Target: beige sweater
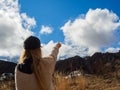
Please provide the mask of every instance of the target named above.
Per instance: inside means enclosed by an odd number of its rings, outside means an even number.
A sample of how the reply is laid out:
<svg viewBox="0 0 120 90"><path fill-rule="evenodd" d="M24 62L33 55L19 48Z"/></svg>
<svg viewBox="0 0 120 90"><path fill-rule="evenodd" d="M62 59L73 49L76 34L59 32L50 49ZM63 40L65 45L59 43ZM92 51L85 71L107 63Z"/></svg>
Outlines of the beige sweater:
<svg viewBox="0 0 120 90"><path fill-rule="evenodd" d="M54 47L53 51L52 52L49 57L46 57L41 60L40 63L42 69L41 72L43 73L45 80L45 84L47 85L45 85L47 89L45 90L54 90L54 86L52 80L52 75L53 75L56 62L57 56L59 49L60 48ZM34 73L30 74L23 73L18 70L16 66L15 71L15 82L16 90L40 90L36 79Z"/></svg>

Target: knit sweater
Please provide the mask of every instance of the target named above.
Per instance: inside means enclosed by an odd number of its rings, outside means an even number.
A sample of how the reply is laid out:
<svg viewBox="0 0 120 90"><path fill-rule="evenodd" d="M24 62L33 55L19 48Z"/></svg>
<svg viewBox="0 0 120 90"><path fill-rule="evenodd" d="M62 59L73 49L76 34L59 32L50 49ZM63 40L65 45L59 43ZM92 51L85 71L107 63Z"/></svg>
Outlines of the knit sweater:
<svg viewBox="0 0 120 90"><path fill-rule="evenodd" d="M42 72L44 77L45 84L46 90L54 90L54 86L52 80L53 77L51 76L53 75L56 62L57 56L59 49L58 47L54 47L50 55L50 56L42 58L40 61L41 71L39 72ZM15 82L16 90L40 90L38 83L34 74L35 73L28 74L20 71L16 65L15 72Z"/></svg>

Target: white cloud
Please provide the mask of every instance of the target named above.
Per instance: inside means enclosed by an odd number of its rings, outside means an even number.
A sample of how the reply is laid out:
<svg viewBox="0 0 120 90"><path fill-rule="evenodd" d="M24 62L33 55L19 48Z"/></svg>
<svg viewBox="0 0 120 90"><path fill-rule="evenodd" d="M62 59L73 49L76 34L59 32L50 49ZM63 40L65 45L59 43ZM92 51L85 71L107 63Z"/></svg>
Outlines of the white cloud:
<svg viewBox="0 0 120 90"><path fill-rule="evenodd" d="M80 15L80 17L75 19L73 22L69 20L63 27L61 27L62 30L64 34L65 38L65 42L63 44L62 42L62 47L60 49L58 57L59 58L61 59L71 57L77 55L83 56L95 54L93 53L97 52L102 52L101 48L104 47L108 47L112 44L116 42L117 43L119 42L117 41L119 37L115 37L117 36L114 34L117 30L117 29L120 25L120 23L118 17L115 13L108 11L110 10L104 9L98 9L94 10L90 9L84 17ZM49 42L49 43L43 46L44 55L46 56L49 55L52 49L56 43L52 41ZM119 50L120 48L108 48L105 52L109 51L110 52L115 52Z"/></svg>
<svg viewBox="0 0 120 90"><path fill-rule="evenodd" d="M81 55L82 57L87 55L87 50L88 52L87 48L82 48L78 46L74 46L66 44L62 44L62 45L61 49L60 47L59 58L62 59L75 56L77 55Z"/></svg>
<svg viewBox="0 0 120 90"><path fill-rule="evenodd" d="M62 59L75 56L80 54L81 52L81 56L86 56L87 50L86 48L79 49L81 48L77 46L72 46L65 44L61 43L62 45L62 46L59 51L58 58L58 59ZM50 53L51 55L51 52L53 48L56 44L56 42L55 42L51 40L51 41L46 44L42 44L43 47L42 48L43 57L48 56Z"/></svg>
<svg viewBox="0 0 120 90"><path fill-rule="evenodd" d="M56 43L51 40L52 41L50 41L46 44L42 44L42 49L43 57L45 56L49 56L47 55L51 54L52 49L55 45Z"/></svg>
<svg viewBox="0 0 120 90"><path fill-rule="evenodd" d="M31 24L32 26L36 25L36 22L34 18L31 18L26 15L26 13L21 13L22 22L22 26L23 25L25 29L26 27L29 31L31 28Z"/></svg>
<svg viewBox="0 0 120 90"><path fill-rule="evenodd" d="M120 48L115 48L111 47L107 49L106 48L105 52L110 52L114 53L119 51L120 49Z"/></svg>
<svg viewBox="0 0 120 90"><path fill-rule="evenodd" d="M40 34L51 34L53 30L51 27L46 26L42 25L40 32Z"/></svg>
<svg viewBox="0 0 120 90"><path fill-rule="evenodd" d="M20 13L19 10L20 9L18 4L18 0L0 0L0 43L1 41L0 48L0 56L8 56L12 57L18 55L20 55L21 49L22 51L23 40L30 35L33 35L33 32L29 30L32 28L32 27L36 25L36 23L34 19L35 18L31 18L26 15L26 13Z"/></svg>
<svg viewBox="0 0 120 90"><path fill-rule="evenodd" d="M81 48L84 47L88 48L88 50L87 54L90 55L98 51L101 51L102 46L103 47L107 47L113 43L117 42L119 41L115 41L120 37L116 37L115 33L118 29L118 28L120 25L119 19L117 15L116 14L112 12L107 9L96 9L94 10L90 9L84 17L79 17L77 18L73 21L69 20L69 21L65 23L65 25L61 27L62 32L63 31L65 38L65 43L71 45L76 45L80 47L82 47L79 49L83 49Z"/></svg>

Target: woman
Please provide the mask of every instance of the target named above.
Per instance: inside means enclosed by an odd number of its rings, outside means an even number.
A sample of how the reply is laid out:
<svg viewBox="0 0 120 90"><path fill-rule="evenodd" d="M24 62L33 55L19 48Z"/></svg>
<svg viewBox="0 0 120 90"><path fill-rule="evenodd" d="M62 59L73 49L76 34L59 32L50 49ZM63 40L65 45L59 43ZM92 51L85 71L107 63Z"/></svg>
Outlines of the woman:
<svg viewBox="0 0 120 90"><path fill-rule="evenodd" d="M56 44L51 53L48 57L44 57L43 59L41 51L41 45L40 41L37 37L33 36L31 36L27 38L24 42L24 50L20 58L19 64L16 66L15 71L15 80L16 90L54 90L54 87L52 81L52 75L53 75L56 62L57 57L59 50L59 49L61 46L61 44L59 43Z"/></svg>

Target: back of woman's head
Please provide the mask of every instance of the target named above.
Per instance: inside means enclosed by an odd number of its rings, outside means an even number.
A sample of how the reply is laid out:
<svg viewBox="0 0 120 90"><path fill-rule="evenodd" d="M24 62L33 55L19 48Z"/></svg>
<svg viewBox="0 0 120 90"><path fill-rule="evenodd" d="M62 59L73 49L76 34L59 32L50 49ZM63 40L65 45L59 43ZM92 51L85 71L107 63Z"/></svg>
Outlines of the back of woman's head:
<svg viewBox="0 0 120 90"><path fill-rule="evenodd" d="M40 41L37 37L33 36L31 36L27 38L24 42L24 49L29 50L33 50L41 47L41 45Z"/></svg>
<svg viewBox="0 0 120 90"><path fill-rule="evenodd" d="M21 56L20 64L21 63L23 63L26 57L27 58L31 58L32 56L32 59L37 60L39 59L39 61L42 56L41 51L41 47L40 49L41 45L40 41L37 37L33 36L31 36L27 38L24 42L24 50Z"/></svg>

